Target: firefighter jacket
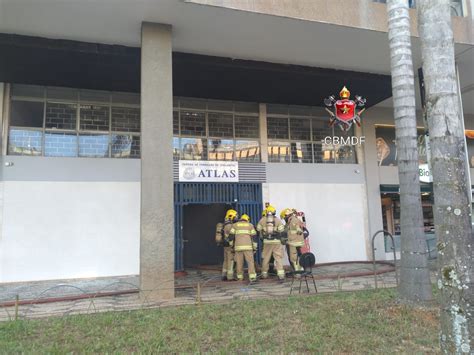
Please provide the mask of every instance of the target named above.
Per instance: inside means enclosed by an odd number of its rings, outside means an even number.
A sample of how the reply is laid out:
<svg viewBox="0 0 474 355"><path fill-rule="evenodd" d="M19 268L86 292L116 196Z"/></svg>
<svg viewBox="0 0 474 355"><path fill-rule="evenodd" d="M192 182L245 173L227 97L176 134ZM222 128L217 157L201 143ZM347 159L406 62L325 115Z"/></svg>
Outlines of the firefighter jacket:
<svg viewBox="0 0 474 355"><path fill-rule="evenodd" d="M256 229L260 234L264 244L281 244L280 240L282 232L284 232L285 227L284 226L280 219L275 216L273 218L273 233L268 233L268 224L267 217L265 216L260 219L257 225Z"/></svg>
<svg viewBox="0 0 474 355"><path fill-rule="evenodd" d="M233 246L234 251L255 251L257 248L257 244L255 240L256 232L254 227L251 223L244 221L238 221L232 225L229 234L230 245Z"/></svg>
<svg viewBox="0 0 474 355"><path fill-rule="evenodd" d="M229 239L230 232L232 228L232 222L228 220L227 219L224 223L223 230L222 229L223 237L223 245L224 247L228 247L230 246Z"/></svg>
<svg viewBox="0 0 474 355"><path fill-rule="evenodd" d="M288 221L285 227L288 237L288 242L287 244L291 246L300 247L304 246L303 223L295 216L291 216Z"/></svg>

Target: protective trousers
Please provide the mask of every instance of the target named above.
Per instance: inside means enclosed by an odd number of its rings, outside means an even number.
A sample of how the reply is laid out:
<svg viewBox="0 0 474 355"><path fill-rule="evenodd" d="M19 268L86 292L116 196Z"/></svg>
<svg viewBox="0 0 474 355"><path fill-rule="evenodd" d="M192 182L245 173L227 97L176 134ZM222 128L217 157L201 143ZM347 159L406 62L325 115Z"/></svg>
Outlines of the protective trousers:
<svg viewBox="0 0 474 355"><path fill-rule="evenodd" d="M287 248L288 253L291 265L295 271L301 271L303 268L299 265L298 258L298 257L300 253L300 248L302 247L297 247L292 245L288 245Z"/></svg>
<svg viewBox="0 0 474 355"><path fill-rule="evenodd" d="M232 280L234 277L234 256L232 251L232 247L228 246L230 247L224 247L224 258L222 272L222 276L226 276L228 280Z"/></svg>
<svg viewBox="0 0 474 355"><path fill-rule="evenodd" d="M268 243L263 243L263 250L262 254L263 258L262 263L262 277L264 278L268 277L269 263L272 255L274 259L274 266L277 272L277 274L280 279L284 278L285 274L283 266L283 247L279 241L278 244Z"/></svg>
<svg viewBox="0 0 474 355"><path fill-rule="evenodd" d="M247 263L248 267L249 280L256 280L256 274L253 253L254 252L250 250L246 250L244 251L236 251L234 257L236 262L237 274L237 279L239 280L243 280L244 276L244 272L243 268L244 264L244 258Z"/></svg>

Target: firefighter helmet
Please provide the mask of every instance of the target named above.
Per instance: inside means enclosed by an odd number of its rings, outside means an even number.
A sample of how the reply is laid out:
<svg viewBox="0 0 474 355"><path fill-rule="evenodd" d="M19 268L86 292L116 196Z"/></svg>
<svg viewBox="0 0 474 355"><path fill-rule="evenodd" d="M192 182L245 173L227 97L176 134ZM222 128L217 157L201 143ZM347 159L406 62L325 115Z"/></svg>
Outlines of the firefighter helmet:
<svg viewBox="0 0 474 355"><path fill-rule="evenodd" d="M275 207L274 207L270 205L265 209L266 214L271 213L269 214L276 215L276 211Z"/></svg>
<svg viewBox="0 0 474 355"><path fill-rule="evenodd" d="M244 214L241 216L241 220L246 220L244 221L250 222L250 217L246 214Z"/></svg>
<svg viewBox="0 0 474 355"><path fill-rule="evenodd" d="M281 219L285 219L289 217L289 216L295 212L292 211L294 210L290 208L286 208L281 211L280 216Z"/></svg>
<svg viewBox="0 0 474 355"><path fill-rule="evenodd" d="M233 209L229 209L226 213L225 218L226 220L230 220L231 221L237 218L238 214L238 212L237 211Z"/></svg>

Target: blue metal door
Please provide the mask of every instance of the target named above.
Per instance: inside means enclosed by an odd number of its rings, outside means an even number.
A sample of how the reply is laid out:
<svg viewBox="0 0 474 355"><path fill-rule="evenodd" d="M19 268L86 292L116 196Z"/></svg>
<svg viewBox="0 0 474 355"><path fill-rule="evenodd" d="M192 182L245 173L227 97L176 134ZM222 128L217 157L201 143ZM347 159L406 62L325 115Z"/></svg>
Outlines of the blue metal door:
<svg viewBox="0 0 474 355"><path fill-rule="evenodd" d="M189 204L202 204L223 203L232 205L241 213L245 213L249 215L253 224L257 223L261 214L262 208L262 186L258 183L174 183L174 190L175 216L175 270L180 271L184 270L183 255L183 206ZM260 247L257 257L260 258Z"/></svg>

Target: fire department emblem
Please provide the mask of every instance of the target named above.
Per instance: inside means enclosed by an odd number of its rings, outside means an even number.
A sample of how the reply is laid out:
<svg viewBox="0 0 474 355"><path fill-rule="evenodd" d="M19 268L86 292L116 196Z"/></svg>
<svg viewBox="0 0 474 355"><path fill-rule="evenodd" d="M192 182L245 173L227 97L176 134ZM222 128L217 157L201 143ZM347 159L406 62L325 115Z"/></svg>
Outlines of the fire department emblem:
<svg viewBox="0 0 474 355"><path fill-rule="evenodd" d="M330 127L337 123L343 131L348 131L354 122L360 127L360 123L361 119L360 116L365 110L366 99L361 97L362 96L355 95L355 100L350 100L350 91L344 86L339 94L340 98L337 101L334 95L329 96L328 98L324 99L324 104L327 106L326 109L331 116ZM357 112L358 108L362 109Z"/></svg>

